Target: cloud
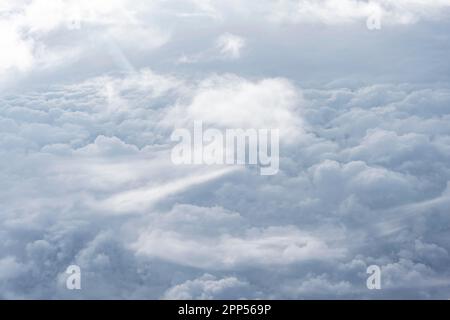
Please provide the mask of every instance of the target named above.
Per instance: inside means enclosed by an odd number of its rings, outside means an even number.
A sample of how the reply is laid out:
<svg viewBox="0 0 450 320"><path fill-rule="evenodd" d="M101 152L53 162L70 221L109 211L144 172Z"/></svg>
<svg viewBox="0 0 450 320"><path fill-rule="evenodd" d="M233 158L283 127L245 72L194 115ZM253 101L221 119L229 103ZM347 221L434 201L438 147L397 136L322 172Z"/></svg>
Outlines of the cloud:
<svg viewBox="0 0 450 320"><path fill-rule="evenodd" d="M232 59L236 59L240 57L241 53L241 51L245 45L245 40L241 37L228 33L221 35L217 40L216 45L220 51L221 54L225 57L231 58Z"/></svg>
<svg viewBox="0 0 450 320"><path fill-rule="evenodd" d="M0 278L0 280L13 279L17 277L24 271L23 268L25 267L17 262L15 258L10 256L11 257L5 257L0 260L0 274L2 278Z"/></svg>
<svg viewBox="0 0 450 320"><path fill-rule="evenodd" d="M213 236L209 231L204 237L198 230L193 235L187 230L173 228L169 225L165 224L162 230L158 228L158 221L153 221L151 227L141 232L139 237L133 248L140 254L171 261L185 265L213 270L234 270L245 267L262 268L287 265L307 260L313 260L332 259L343 255L343 249L338 249L329 248L325 242L299 230L293 226L261 228L250 228L244 229L237 234L232 229L228 229L227 225L216 225L214 218L214 228L222 231ZM188 210L199 215L194 221L205 228L209 226L210 215L202 212L208 208L201 208L178 206L172 210ZM181 222L177 221L176 226ZM228 224L230 219L226 219ZM171 216L175 215L172 211Z"/></svg>
<svg viewBox="0 0 450 320"><path fill-rule="evenodd" d="M54 87L43 92L25 92L20 95L2 97L1 129L2 177L2 201L6 209L2 214L2 289L6 297L122 298L133 297L245 298L366 297L419 297L443 295L447 287L448 238L441 226L447 221L449 171L445 169L449 158L445 103L448 98L445 88L429 90L409 85L389 85L348 88L302 89L285 79L271 78L253 80L233 75L219 75L193 81L144 69L130 74L98 77L70 85ZM262 177L250 168L228 173L233 168L173 167L170 162L170 129L198 118L221 129L230 126L278 126L288 130L284 137L280 173L271 178ZM375 263L386 270L386 291L379 296L365 290L365 267ZM84 270L86 291L75 293L64 290L65 268L74 262ZM428 101L427 112L419 107ZM275 276L268 277L275 269L280 270Z"/></svg>
<svg viewBox="0 0 450 320"><path fill-rule="evenodd" d="M199 83L185 103L181 102L169 109L164 121L165 123L182 127L192 126L193 121L201 121L207 126L223 128L234 128L279 129L282 136L288 141L302 132L302 120L301 116L302 100L301 94L288 80L279 78L250 81L231 75L215 76L205 79Z"/></svg>
<svg viewBox="0 0 450 320"><path fill-rule="evenodd" d="M203 300L208 299L224 299L231 296L233 297L237 294L239 295L248 284L234 277L229 277L218 279L210 274L206 274L197 279L187 281L171 288L165 293L164 297L165 299L178 300L178 299L185 300L199 299Z"/></svg>
<svg viewBox="0 0 450 320"><path fill-rule="evenodd" d="M56 1L49 5L41 1L0 1L0 70L2 86L0 97L0 293L2 298L88 299L169 298L209 299L250 298L355 298L448 298L449 256L450 153L447 1L236 1L163 1L143 2L115 1ZM280 129L280 171L274 176L260 176L256 167L174 166L170 159L173 142L169 139L174 128L192 128L193 121L203 121L205 128ZM83 291L70 291L65 288L66 268L73 263L81 266ZM374 263L382 269L382 290L366 290L366 268ZM381 32L372 32L363 24L373 9L380 10L383 24Z"/></svg>

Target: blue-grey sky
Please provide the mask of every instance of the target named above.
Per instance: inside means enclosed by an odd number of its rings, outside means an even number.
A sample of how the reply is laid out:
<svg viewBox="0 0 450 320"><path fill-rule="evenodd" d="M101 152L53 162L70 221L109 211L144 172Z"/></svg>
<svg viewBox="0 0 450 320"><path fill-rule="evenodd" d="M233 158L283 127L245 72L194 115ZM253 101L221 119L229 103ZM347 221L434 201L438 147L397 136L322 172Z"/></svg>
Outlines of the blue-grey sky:
<svg viewBox="0 0 450 320"><path fill-rule="evenodd" d="M0 298L137 299L219 299L224 298L309 299L450 298L450 59L450 0L279 0L230 1L196 0L139 1L123 0L0 0ZM198 119L215 128L280 128L280 171L274 176L262 176L253 166L175 166L171 161L171 132L177 128L190 128ZM66 267L74 264L81 267L82 290L66 290ZM366 287L367 267L374 264L381 268L381 290L370 290ZM367 21L373 18L379 23L375 29Z"/></svg>

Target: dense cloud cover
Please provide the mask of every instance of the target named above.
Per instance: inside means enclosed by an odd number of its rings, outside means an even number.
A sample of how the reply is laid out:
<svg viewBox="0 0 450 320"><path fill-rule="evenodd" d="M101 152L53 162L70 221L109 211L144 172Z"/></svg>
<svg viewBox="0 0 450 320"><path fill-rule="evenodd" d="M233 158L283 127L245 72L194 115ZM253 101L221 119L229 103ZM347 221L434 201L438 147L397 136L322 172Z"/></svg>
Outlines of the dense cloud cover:
<svg viewBox="0 0 450 320"><path fill-rule="evenodd" d="M292 1L124 1L14 1L0 1L0 298L125 298L192 299L260 298L450 298L450 127L449 30L450 1L358 1L354 0ZM280 171L274 176L261 176L254 166L196 165L174 166L171 161L171 132L177 128L189 128L196 120L215 128L280 128ZM82 290L66 290L66 270L73 263L82 269ZM368 290L366 268L374 264L382 268L382 290ZM380 30L367 30L366 18L374 13L382 18Z"/></svg>

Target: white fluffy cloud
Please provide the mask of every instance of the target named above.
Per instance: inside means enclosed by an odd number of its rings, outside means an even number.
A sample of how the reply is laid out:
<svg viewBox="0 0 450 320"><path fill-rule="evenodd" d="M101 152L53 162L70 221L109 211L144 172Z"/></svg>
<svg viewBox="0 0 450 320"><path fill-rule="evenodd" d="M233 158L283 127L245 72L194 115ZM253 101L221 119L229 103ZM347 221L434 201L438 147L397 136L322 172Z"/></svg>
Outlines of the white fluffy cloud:
<svg viewBox="0 0 450 320"><path fill-rule="evenodd" d="M77 262L86 272L86 278L97 285L85 297L101 297L108 291L110 297L149 295L170 298L265 297L318 297L367 295L363 287L365 266L377 262L386 272L387 296L402 295L403 288L412 286L422 298L429 288L446 288L446 275L441 266L449 260L447 238L431 220L449 221L444 214L448 198L447 185L450 173L446 168L450 154L446 147L445 98L444 89L431 92L411 87L382 86L390 94L380 98L378 88L302 90L282 78L252 81L234 76L215 77L197 82L145 70L123 77L102 77L50 91L3 97L2 125L2 172L2 200L8 210L3 211L2 251L5 257L0 264L5 297L21 297L26 295L18 280L26 283L32 297L73 296L64 291L64 267ZM224 175L213 168L173 168L168 161L170 148L168 127L195 120L197 116L216 126L278 126L301 129L302 134L290 140L282 154L281 173L268 181L248 169ZM280 267L286 270L272 285L274 293L264 292L258 276ZM429 97L435 98L426 112L418 113L419 104ZM129 270L126 277L114 273L118 265ZM218 112L227 106L235 110L234 117ZM435 124L416 126L418 116ZM397 248L388 255L383 250L385 244ZM180 272L185 275L173 284L171 277ZM246 114L246 101L256 109ZM202 113L209 100L212 109ZM371 249L366 245L375 241L378 245ZM57 261L50 269L48 261ZM295 272L304 267L305 273Z"/></svg>
<svg viewBox="0 0 450 320"><path fill-rule="evenodd" d="M165 299L177 300L178 299L190 300L195 299L226 299L226 297L233 297L237 294L238 296L248 284L234 277L227 277L222 279L218 279L210 274L206 274L197 279L187 281L181 284L179 284L167 290L164 296Z"/></svg>
<svg viewBox="0 0 450 320"><path fill-rule="evenodd" d="M138 253L161 259L175 262L179 264L215 270L235 270L245 267L270 267L280 265L287 265L308 260L328 260L343 256L345 250L338 248L329 248L325 242L300 230L294 226L261 228L253 228L249 226L242 228L246 223L238 214L222 212L219 208L199 208L185 205L174 207L171 212L159 219L153 220L149 228L140 231L139 240L132 246ZM199 227L186 228L185 223L190 227L193 223Z"/></svg>
<svg viewBox="0 0 450 320"><path fill-rule="evenodd" d="M216 44L221 54L222 54L226 57L228 57L234 59L239 58L241 54L241 51L245 45L245 40L241 37L228 33L221 35L217 40Z"/></svg>
<svg viewBox="0 0 450 320"><path fill-rule="evenodd" d="M0 70L2 86L0 102L0 298L156 298L218 299L224 298L448 298L450 239L448 235L450 195L450 87L448 83L448 22L447 1L256 1L186 1L135 2L123 1L58 1L0 1ZM172 129L189 128L199 119L211 128L280 128L280 171L272 177L260 176L253 167L197 166L174 166L170 160ZM78 292L65 290L65 269L73 263L82 267L84 289ZM383 290L376 292L366 289L366 268L373 263L382 267ZM361 23L373 8L379 8L388 27L374 34ZM178 58L184 54L188 59L184 63Z"/></svg>
<svg viewBox="0 0 450 320"><path fill-rule="evenodd" d="M287 80L280 78L252 81L231 75L224 76L214 76L201 81L186 102L181 102L170 109L165 118L165 122L170 125L185 126L191 126L193 121L201 121L207 126L223 128L237 128L278 129L287 142L302 133L302 122L301 113L304 102L299 91Z"/></svg>

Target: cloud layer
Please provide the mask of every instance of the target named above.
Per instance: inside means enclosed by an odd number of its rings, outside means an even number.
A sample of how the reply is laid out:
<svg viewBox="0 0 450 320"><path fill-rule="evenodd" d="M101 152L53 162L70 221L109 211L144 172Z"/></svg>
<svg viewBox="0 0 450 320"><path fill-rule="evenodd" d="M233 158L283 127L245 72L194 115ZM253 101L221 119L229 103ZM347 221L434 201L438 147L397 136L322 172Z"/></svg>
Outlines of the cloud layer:
<svg viewBox="0 0 450 320"><path fill-rule="evenodd" d="M450 86L448 81L448 23L448 1L332 1L227 2L205 1L157 1L153 3L118 1L55 2L50 6L42 1L0 1L0 47L0 86L0 298L135 298L139 299L318 298L448 298L449 282L450 128ZM176 128L191 128L193 121L201 121L209 128L280 128L280 172L273 176L261 176L253 166L174 166L170 160L172 131ZM66 268L75 263L82 269L82 290L68 291L65 286ZM374 263L382 269L382 291L366 289L366 268ZM365 20L372 10L380 10L385 24L377 31L366 30ZM419 40L428 38L427 47Z"/></svg>

